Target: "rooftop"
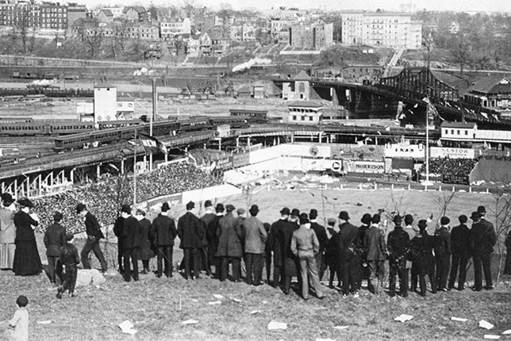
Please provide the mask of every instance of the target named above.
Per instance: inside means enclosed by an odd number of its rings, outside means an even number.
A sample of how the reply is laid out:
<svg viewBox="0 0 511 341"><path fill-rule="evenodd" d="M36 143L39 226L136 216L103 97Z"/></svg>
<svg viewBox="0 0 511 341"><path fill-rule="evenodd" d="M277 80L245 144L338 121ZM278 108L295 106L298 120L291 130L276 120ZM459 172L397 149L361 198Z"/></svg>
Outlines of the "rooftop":
<svg viewBox="0 0 511 341"><path fill-rule="evenodd" d="M472 122L443 122L441 125L442 128L455 128L472 129L475 127L477 127L477 124Z"/></svg>
<svg viewBox="0 0 511 341"><path fill-rule="evenodd" d="M476 81L468 90L471 92L476 92L486 94L511 93L511 77L506 75L493 75Z"/></svg>

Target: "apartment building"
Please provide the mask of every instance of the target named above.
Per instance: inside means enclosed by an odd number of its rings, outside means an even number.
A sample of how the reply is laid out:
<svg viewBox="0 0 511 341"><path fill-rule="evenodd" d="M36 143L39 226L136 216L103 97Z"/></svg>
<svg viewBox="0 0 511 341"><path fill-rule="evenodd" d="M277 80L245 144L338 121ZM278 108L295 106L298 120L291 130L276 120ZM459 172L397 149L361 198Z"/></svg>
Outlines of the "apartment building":
<svg viewBox="0 0 511 341"><path fill-rule="evenodd" d="M422 42L422 22L412 20L411 14L398 12L376 12L354 11L352 12L342 12L341 17L342 24L341 31L342 43L346 45L362 45L379 46L395 48L414 49L420 49Z"/></svg>

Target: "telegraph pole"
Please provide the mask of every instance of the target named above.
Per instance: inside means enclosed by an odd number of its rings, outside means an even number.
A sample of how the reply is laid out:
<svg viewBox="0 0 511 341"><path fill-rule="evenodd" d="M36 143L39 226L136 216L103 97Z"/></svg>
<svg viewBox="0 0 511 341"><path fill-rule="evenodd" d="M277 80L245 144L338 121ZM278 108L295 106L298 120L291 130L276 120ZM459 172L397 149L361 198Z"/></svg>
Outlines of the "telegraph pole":
<svg viewBox="0 0 511 341"><path fill-rule="evenodd" d="M134 129L135 131L134 136L135 146L134 144L133 155L133 159L134 163L133 168L133 205L135 206L137 202L137 197L136 190L137 192L136 177L136 168L137 156L136 152L137 146L136 142L137 140L137 131L136 124Z"/></svg>

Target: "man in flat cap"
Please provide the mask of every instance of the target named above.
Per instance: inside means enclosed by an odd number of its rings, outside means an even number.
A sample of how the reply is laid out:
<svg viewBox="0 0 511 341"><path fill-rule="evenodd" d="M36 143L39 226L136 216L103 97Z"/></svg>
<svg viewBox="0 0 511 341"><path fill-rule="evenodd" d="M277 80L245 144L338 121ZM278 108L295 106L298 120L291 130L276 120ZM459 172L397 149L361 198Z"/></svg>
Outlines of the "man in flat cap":
<svg viewBox="0 0 511 341"><path fill-rule="evenodd" d="M341 211L339 214L340 225L339 226L340 231L339 234L339 252L340 262L342 265L342 290L344 297L351 293L358 297L358 286L360 267L360 261L358 256L356 253L356 245L358 233L358 229L349 222L350 218L347 211Z"/></svg>
<svg viewBox="0 0 511 341"><path fill-rule="evenodd" d="M44 237L44 243L46 248L46 252L48 263L48 273L50 280L51 284L56 284L56 274L62 273L57 267L59 258L61 254L63 248L66 244L66 230L60 223L63 217L62 213L56 211L53 216L54 222L46 230ZM59 275L59 280L62 281L62 280Z"/></svg>
<svg viewBox="0 0 511 341"><path fill-rule="evenodd" d="M436 280L439 291L447 291L447 283L448 275L450 267L450 260L451 248L449 228L450 218L443 216L440 220L440 227L436 230L435 235L436 239L435 246L436 272L437 276Z"/></svg>
<svg viewBox="0 0 511 341"><path fill-rule="evenodd" d="M486 221L483 221L481 212L485 213L484 207L479 207L477 212L472 213L471 218L473 222L470 237L470 243L473 256L474 272L474 290L478 291L482 290L482 271L484 273L486 284L485 289L489 290L493 289L491 266L491 255L497 238L492 224Z"/></svg>
<svg viewBox="0 0 511 341"><path fill-rule="evenodd" d="M402 227L402 217L397 214L394 218L394 230L389 233L387 240L387 246L389 254L389 284L390 296L395 296L396 280L396 274L399 278L400 284L400 293L402 297L408 297L408 270L406 264L408 257L410 242L408 233L405 232Z"/></svg>
<svg viewBox="0 0 511 341"><path fill-rule="evenodd" d="M468 261L471 253L470 248L470 230L466 224L468 220L467 215L460 215L458 218L460 224L454 227L451 232L451 249L452 253L451 262L451 268L448 289L453 289L459 272L457 290L464 290L464 286L466 279L466 273Z"/></svg>
<svg viewBox="0 0 511 341"><path fill-rule="evenodd" d="M91 268L88 257L90 252L92 251L99 261L101 265L101 271L106 273L107 269L107 264L104 257L103 253L100 248L99 242L104 236L101 230L99 223L96 218L92 213L88 211L86 205L81 203L76 206L76 211L78 215L84 218L85 226L86 228L87 240L81 252L81 258L84 269L89 269Z"/></svg>
<svg viewBox="0 0 511 341"><path fill-rule="evenodd" d="M238 219L233 214L235 207L229 203L225 207L227 214L219 220L219 228L217 232L219 240L217 252L217 256L221 257L220 276L220 281L226 281L228 274L229 263L232 263L232 270L233 268L232 279L236 282L241 280L241 259L243 255L242 246L242 241L244 238L242 228L238 223Z"/></svg>
<svg viewBox="0 0 511 341"><path fill-rule="evenodd" d="M123 205L121 209L121 214L124 219L124 224L122 232L122 239L124 267L123 277L125 281L129 282L132 277L134 281L139 281L138 262L138 254L142 243L143 231L139 221L132 215L132 211L130 205ZM131 260L131 266L129 265Z"/></svg>
<svg viewBox="0 0 511 341"><path fill-rule="evenodd" d="M246 262L246 278L247 284L257 286L262 284L262 273L264 262L263 253L264 255L267 234L263 224L257 217L259 210L258 205L252 205L249 210L250 216L242 221L241 225L242 225L244 237L244 242Z"/></svg>
<svg viewBox="0 0 511 341"><path fill-rule="evenodd" d="M187 212L178 219L178 226L177 230L180 240L180 248L183 249L184 257L184 266L185 268L184 279L196 279L200 278L200 256L199 251L202 246L202 240L204 231L202 227L202 222L194 213L195 203L191 201L186 204ZM192 271L192 265L193 267L193 274Z"/></svg>
<svg viewBox="0 0 511 341"><path fill-rule="evenodd" d="M299 220L300 212L297 208L293 208L290 213L289 218L288 217L289 222L293 223L297 226L295 227L298 228L300 224L299 225Z"/></svg>
<svg viewBox="0 0 511 341"><path fill-rule="evenodd" d="M164 202L161 207L161 211L157 217L153 221L151 228L151 233L150 233L153 245L155 249L157 257L157 269L156 276L160 278L163 272L168 277L172 277L173 257L173 251L174 241L177 235L177 232L174 221L169 215L170 205L166 202Z"/></svg>

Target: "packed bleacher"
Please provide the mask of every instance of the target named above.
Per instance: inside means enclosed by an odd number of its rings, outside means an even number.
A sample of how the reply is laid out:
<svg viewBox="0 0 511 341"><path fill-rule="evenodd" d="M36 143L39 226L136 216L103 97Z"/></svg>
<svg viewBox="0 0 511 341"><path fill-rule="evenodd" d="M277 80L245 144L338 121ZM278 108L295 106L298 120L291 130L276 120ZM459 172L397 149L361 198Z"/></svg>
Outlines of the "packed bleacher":
<svg viewBox="0 0 511 341"><path fill-rule="evenodd" d="M469 159L459 159L440 158L436 159L430 159L429 169L431 174L437 174L441 176L441 180L445 183L460 184L468 184L469 175L472 171L477 163L477 160ZM422 166L421 173L425 173L425 166Z"/></svg>
<svg viewBox="0 0 511 341"><path fill-rule="evenodd" d="M79 219L74 210L78 203L85 203L90 210L95 214L102 226L113 224L121 204L131 202L133 197L132 178L114 176L107 178L102 181L75 188L67 192L34 200L35 206L34 210L41 219L40 230L44 230L52 221L52 216L55 211L60 211L64 214L63 224L69 231L80 232L84 229L83 222ZM142 202L152 198L163 196L216 185L222 182L221 177L215 177L187 163L176 163L158 169L148 173L137 175L137 202Z"/></svg>

